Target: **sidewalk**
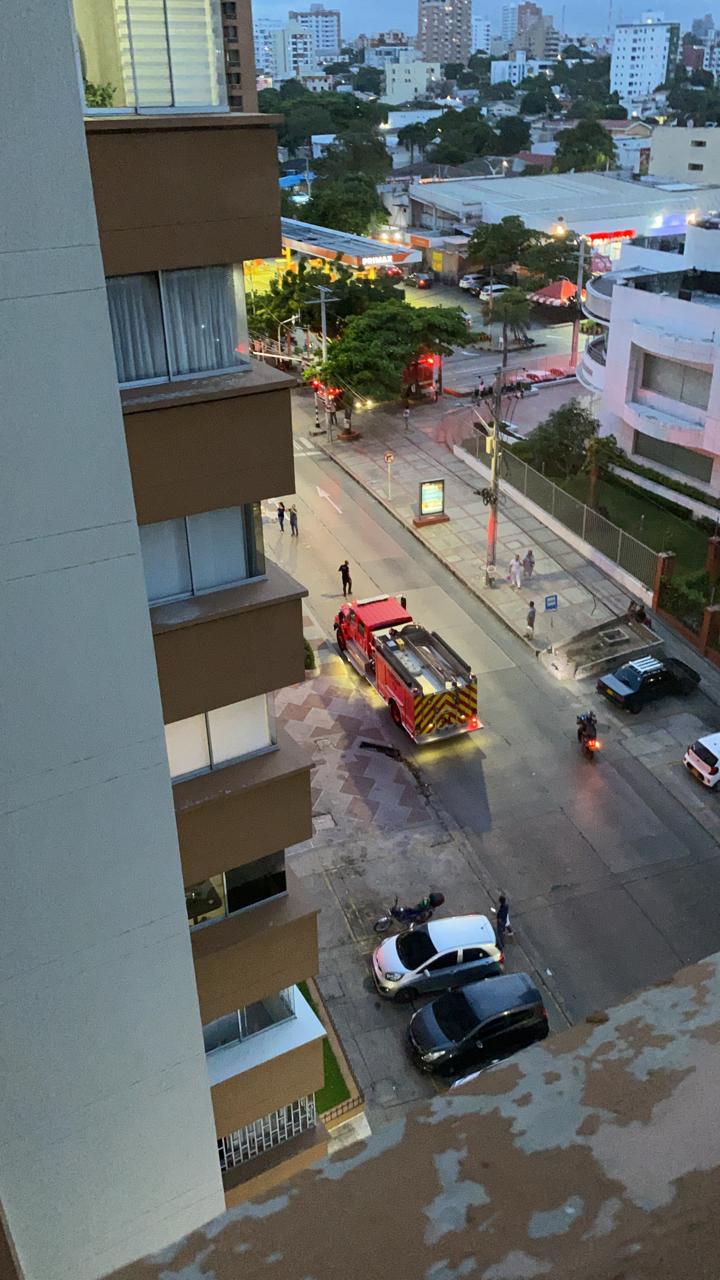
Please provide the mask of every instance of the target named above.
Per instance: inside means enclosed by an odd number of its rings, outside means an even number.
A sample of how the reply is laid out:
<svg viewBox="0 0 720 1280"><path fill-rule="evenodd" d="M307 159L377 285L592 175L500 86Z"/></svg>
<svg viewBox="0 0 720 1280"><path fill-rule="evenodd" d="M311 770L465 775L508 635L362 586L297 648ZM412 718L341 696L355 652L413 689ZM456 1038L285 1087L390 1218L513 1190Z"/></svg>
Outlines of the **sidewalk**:
<svg viewBox="0 0 720 1280"><path fill-rule="evenodd" d="M468 403L443 401L411 410L411 430L404 431L401 413L376 410L356 415L352 425L364 434L355 443L328 442L325 436L315 437L321 449L398 518L439 559L515 633L524 637L528 607L532 599L537 609L534 648L539 651L617 616L627 608L629 595L515 502L508 501L499 510L497 552L498 579L491 589L485 585L486 537L488 509L476 491L484 486L480 478L452 454L450 447L471 435L471 411ZM449 523L415 529L411 521L417 513L419 481L443 478ZM516 553L522 558L530 547L536 559L533 579L517 590L510 586L505 575ZM313 426L312 399L296 392L293 409L295 421L306 432ZM559 598L556 614L544 614L544 597L553 594ZM393 452L391 494L388 498L388 470L384 454ZM543 393L527 401L536 415L536 403L544 406Z"/></svg>

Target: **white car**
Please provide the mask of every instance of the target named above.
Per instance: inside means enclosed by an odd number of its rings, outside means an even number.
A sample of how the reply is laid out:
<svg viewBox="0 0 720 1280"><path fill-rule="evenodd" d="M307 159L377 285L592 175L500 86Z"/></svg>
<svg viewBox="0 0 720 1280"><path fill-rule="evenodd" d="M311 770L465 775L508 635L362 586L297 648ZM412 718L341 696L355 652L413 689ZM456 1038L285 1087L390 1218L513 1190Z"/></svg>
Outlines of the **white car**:
<svg viewBox="0 0 720 1280"><path fill-rule="evenodd" d="M480 291L478 296L482 300L488 301L501 295L508 290L511 286L504 284L493 284L484 286Z"/></svg>
<svg viewBox="0 0 720 1280"><path fill-rule="evenodd" d="M467 290L482 287L484 282L487 280L487 276L474 273L468 273L461 278L458 283L460 289Z"/></svg>
<svg viewBox="0 0 720 1280"><path fill-rule="evenodd" d="M411 1000L419 994L441 991L486 978L501 976L505 957L497 946L493 926L485 915L476 914L436 919L387 939L375 950L372 961L374 981L379 993L386 998Z"/></svg>
<svg viewBox="0 0 720 1280"><path fill-rule="evenodd" d="M714 788L720 779L720 733L715 733L699 739L688 747L684 757L684 764L692 775L704 785L710 788Z"/></svg>

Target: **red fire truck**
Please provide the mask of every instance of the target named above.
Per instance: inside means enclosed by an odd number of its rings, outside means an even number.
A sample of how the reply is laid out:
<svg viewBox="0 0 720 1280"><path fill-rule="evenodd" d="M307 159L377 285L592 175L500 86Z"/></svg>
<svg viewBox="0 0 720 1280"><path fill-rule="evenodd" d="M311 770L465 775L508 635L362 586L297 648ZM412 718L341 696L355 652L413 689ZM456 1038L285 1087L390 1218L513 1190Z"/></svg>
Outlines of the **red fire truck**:
<svg viewBox="0 0 720 1280"><path fill-rule="evenodd" d="M341 607L334 624L339 647L359 673L374 686L386 702L393 721L405 729L415 742L426 742L481 728L477 713L477 681L469 666L438 635L415 623L406 608L395 597L381 596L347 603Z"/></svg>

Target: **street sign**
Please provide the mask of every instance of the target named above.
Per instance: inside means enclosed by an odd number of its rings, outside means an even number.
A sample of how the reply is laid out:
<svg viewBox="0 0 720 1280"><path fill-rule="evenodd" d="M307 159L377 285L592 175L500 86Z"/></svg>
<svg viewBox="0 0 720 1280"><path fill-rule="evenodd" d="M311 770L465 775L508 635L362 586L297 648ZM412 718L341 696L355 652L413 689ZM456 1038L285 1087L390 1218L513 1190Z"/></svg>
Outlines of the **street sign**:
<svg viewBox="0 0 720 1280"><path fill-rule="evenodd" d="M445 481L441 479L419 483L419 501L420 517L444 515L445 489Z"/></svg>
<svg viewBox="0 0 720 1280"><path fill-rule="evenodd" d="M389 465L393 463L395 459L394 453L390 451L387 451L384 456L384 461Z"/></svg>
<svg viewBox="0 0 720 1280"><path fill-rule="evenodd" d="M558 608L558 597L556 593L545 597L545 611L556 611Z"/></svg>

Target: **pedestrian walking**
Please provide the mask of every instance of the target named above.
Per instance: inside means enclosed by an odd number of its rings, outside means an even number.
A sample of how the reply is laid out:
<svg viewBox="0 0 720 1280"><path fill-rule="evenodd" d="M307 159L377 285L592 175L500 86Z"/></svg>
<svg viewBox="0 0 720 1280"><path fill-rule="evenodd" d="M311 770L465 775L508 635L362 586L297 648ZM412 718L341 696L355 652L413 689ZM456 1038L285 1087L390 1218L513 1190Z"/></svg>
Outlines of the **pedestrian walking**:
<svg viewBox="0 0 720 1280"><path fill-rule="evenodd" d="M330 400L329 407L329 417L330 425L337 426L337 405L334 398Z"/></svg>
<svg viewBox="0 0 720 1280"><path fill-rule="evenodd" d="M509 567L508 576L508 580L514 588L519 589L522 584L523 566L518 553L516 553Z"/></svg>
<svg viewBox="0 0 720 1280"><path fill-rule="evenodd" d="M512 935L512 929L510 925L509 914L509 905L505 894L500 893L498 901L498 905L496 911L496 929L497 945L502 952L504 948L506 934Z"/></svg>
<svg viewBox="0 0 720 1280"><path fill-rule="evenodd" d="M527 624L527 629L526 634L528 638L533 639L534 637L534 630L536 615L536 610L534 601L530 601L526 622Z"/></svg>
<svg viewBox="0 0 720 1280"><path fill-rule="evenodd" d="M352 580L350 570L349 561L345 560L339 567L344 597L352 594Z"/></svg>
<svg viewBox="0 0 720 1280"><path fill-rule="evenodd" d="M296 506L292 505L289 511L289 517L291 536L298 537L298 518Z"/></svg>
<svg viewBox="0 0 720 1280"><path fill-rule="evenodd" d="M480 396L480 387L477 383L472 392L472 404L477 406Z"/></svg>
<svg viewBox="0 0 720 1280"><path fill-rule="evenodd" d="M406 404L403 410L403 415L404 427L405 431L408 431L410 426L410 410L408 405Z"/></svg>
<svg viewBox="0 0 720 1280"><path fill-rule="evenodd" d="M284 532L284 523L286 511L285 504L281 501L278 505L277 510L277 517L281 533Z"/></svg>
<svg viewBox="0 0 720 1280"><path fill-rule="evenodd" d="M523 560L523 570L525 578L529 580L532 578L535 566L535 559L532 549L528 549Z"/></svg>

